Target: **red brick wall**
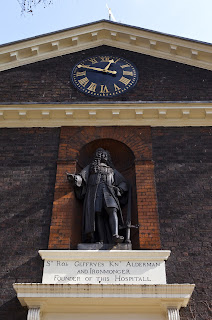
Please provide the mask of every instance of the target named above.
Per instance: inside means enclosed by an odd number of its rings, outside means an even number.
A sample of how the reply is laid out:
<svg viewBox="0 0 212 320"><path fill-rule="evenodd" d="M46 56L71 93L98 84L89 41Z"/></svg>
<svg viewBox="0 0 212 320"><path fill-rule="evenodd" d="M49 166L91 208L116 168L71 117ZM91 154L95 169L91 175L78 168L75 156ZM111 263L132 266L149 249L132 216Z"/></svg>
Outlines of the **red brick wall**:
<svg viewBox="0 0 212 320"><path fill-rule="evenodd" d="M136 172L137 194L138 217L139 225L140 225L139 232L139 241L141 249L160 249L160 243L158 222L157 207L157 202L155 185L154 168L154 164L151 160L149 161L136 161Z"/></svg>
<svg viewBox="0 0 212 320"><path fill-rule="evenodd" d="M132 242L134 248L149 249L160 249L160 244L159 227L158 222L156 192L154 181L154 165L152 161L152 154L151 131L150 127L132 127L63 127L61 131L59 153L55 191L55 198L54 200L49 242L49 249L64 249L75 248L80 241L81 231L81 220L82 206L75 198L73 190L67 181L65 172L75 172L77 168L76 163L78 157L78 169L88 164L96 148L100 146L105 147L110 151L114 164L117 168L130 182L133 187L133 192L132 219L134 224L140 224L139 233L132 229ZM88 160L85 156L88 155Z"/></svg>

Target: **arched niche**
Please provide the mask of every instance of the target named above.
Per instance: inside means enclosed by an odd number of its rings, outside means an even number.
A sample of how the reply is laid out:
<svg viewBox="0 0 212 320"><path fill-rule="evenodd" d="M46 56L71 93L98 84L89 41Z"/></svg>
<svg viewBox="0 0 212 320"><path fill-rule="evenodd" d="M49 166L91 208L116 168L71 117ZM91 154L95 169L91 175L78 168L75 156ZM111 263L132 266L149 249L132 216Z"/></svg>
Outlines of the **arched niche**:
<svg viewBox="0 0 212 320"><path fill-rule="evenodd" d="M95 151L98 147L102 147L110 151L114 165L132 185L132 223L136 225L137 221L140 225L138 242L138 230L132 230L132 240L134 249L148 249L157 250L161 248L155 184L154 163L152 160L152 147L151 128L146 126L116 126L80 127L62 127L61 129L56 178L55 190L49 241L49 249L76 249L77 245L81 240L81 229L82 203L76 199L73 188L68 183L65 172L75 173L78 172L90 162Z"/></svg>

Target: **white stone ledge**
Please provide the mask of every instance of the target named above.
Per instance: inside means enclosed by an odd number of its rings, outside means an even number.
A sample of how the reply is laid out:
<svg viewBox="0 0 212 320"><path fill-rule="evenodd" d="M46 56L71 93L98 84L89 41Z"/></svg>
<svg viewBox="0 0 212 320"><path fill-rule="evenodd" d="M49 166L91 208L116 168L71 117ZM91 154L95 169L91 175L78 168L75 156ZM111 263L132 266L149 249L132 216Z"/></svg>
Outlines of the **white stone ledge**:
<svg viewBox="0 0 212 320"><path fill-rule="evenodd" d="M192 293L194 288L193 284L147 285L77 285L66 284L62 285L55 284L55 285L32 283L27 284L25 283L16 284L13 285L17 293L17 296L23 306L40 307L42 312L57 310L57 312L66 310L66 312L109 312L114 311L119 312L142 312L144 309L151 313L153 309L163 310L167 313L167 308L171 307L179 309L186 306Z"/></svg>
<svg viewBox="0 0 212 320"><path fill-rule="evenodd" d="M162 261L167 260L170 254L171 250L131 250L133 251L127 250L128 251L120 250L39 250L39 253L43 260L59 260L57 259L64 260L77 260L90 261L92 258L92 261L104 261L108 260L113 261L126 261L130 260L141 261Z"/></svg>
<svg viewBox="0 0 212 320"><path fill-rule="evenodd" d="M18 297L22 296L40 296L53 297L64 295L62 296L77 297L77 296L86 297L96 296L103 297L131 297L136 298L147 297L176 298L182 297L187 299L192 293L195 286L194 284L175 284L153 285L126 285L92 284L80 284L76 285L72 284L52 284L30 283L15 283L13 286L17 293Z"/></svg>

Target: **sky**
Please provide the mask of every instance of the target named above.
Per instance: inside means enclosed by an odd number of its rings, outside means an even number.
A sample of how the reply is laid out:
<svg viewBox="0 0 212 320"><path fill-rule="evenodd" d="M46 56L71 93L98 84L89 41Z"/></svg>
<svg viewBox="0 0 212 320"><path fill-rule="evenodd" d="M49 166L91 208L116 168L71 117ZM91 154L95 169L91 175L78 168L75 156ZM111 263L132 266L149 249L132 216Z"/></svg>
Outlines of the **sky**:
<svg viewBox="0 0 212 320"><path fill-rule="evenodd" d="M54 2L45 8L41 3L33 10L33 14L26 13L22 14L18 0L2 0L0 12L0 44L7 43L32 37L96 21L103 19L108 19L108 11L106 7L106 2L110 8L117 22L169 34L205 42L212 43L212 0L115 0L51 0Z"/></svg>

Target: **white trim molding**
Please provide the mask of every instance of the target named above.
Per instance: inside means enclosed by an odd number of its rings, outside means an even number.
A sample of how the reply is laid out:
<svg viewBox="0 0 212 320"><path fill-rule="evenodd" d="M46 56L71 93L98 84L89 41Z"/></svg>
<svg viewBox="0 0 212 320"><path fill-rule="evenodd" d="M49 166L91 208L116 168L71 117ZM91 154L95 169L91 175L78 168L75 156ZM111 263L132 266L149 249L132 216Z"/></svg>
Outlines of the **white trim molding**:
<svg viewBox="0 0 212 320"><path fill-rule="evenodd" d="M200 102L120 102L82 103L70 104L66 103L52 104L0 104L0 128L11 127L50 127L73 126L109 126L114 125L143 126L148 125L153 127L158 126L174 126L178 127L183 126L212 126L212 102Z"/></svg>
<svg viewBox="0 0 212 320"><path fill-rule="evenodd" d="M13 285L17 293L17 297L23 306L27 306L31 308L40 306L41 313L54 312L63 312L70 313L74 312L83 313L101 312L106 313L118 312L123 313L127 312L142 313L154 312L166 316L168 308L173 308L178 310L182 307L186 307L189 300L194 289L194 284L175 284L153 285L121 285L85 284L87 285L80 284L76 285L68 284L52 284L30 283L17 283ZM168 320L175 320L175 317Z"/></svg>
<svg viewBox="0 0 212 320"><path fill-rule="evenodd" d="M171 251L169 250L128 250L130 251L120 250L66 250L38 250L42 260L66 260L68 261L73 260L78 260L85 261L89 260L96 261L108 261L106 260L115 261L120 261L131 260L135 259L137 261L162 261L167 260L170 255Z"/></svg>
<svg viewBox="0 0 212 320"><path fill-rule="evenodd" d="M17 42L4 45L0 47L0 71L6 70L17 67L36 62L88 49L97 47L102 45L106 45L147 55L181 63L209 70L212 70L212 45L165 34L109 21L105 20L100 21L60 31Z"/></svg>

